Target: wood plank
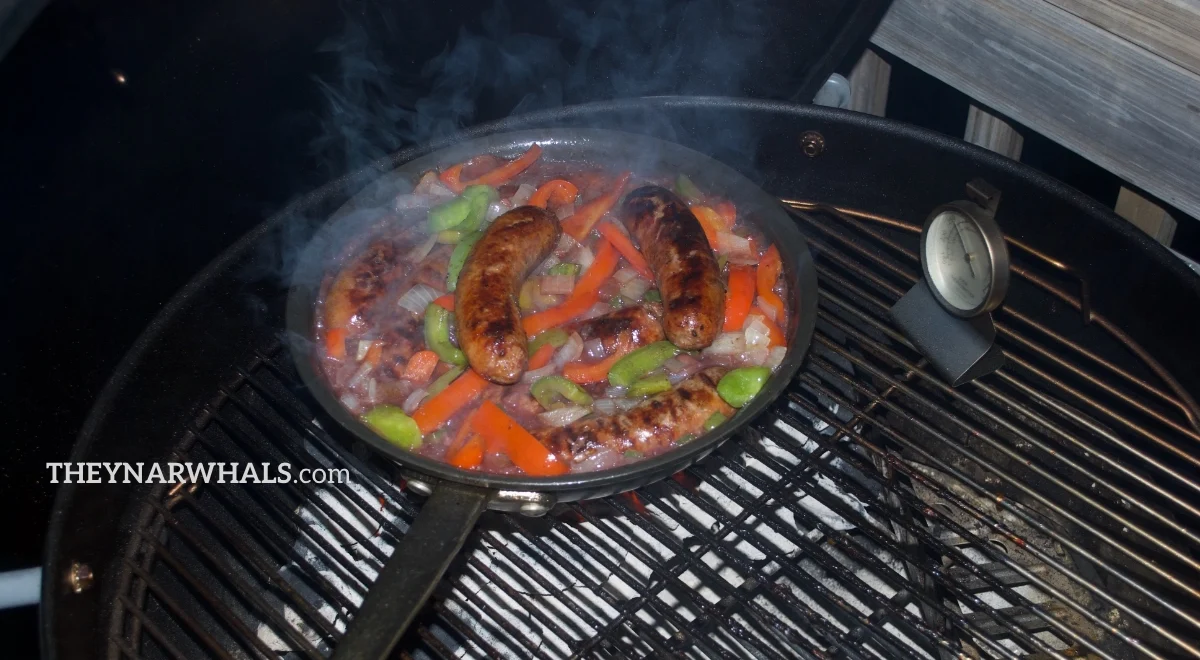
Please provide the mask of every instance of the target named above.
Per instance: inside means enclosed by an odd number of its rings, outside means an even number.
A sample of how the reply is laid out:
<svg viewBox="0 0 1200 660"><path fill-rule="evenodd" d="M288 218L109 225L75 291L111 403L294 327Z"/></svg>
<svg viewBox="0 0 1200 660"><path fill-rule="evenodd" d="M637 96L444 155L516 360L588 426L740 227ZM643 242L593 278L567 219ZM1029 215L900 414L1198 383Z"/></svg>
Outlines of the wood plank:
<svg viewBox="0 0 1200 660"><path fill-rule="evenodd" d="M1041 0L895 0L872 39L876 45L924 70L998 112L1050 138L1188 214L1200 217L1200 187L1193 182L1200 169L1200 76Z"/></svg>
<svg viewBox="0 0 1200 660"><path fill-rule="evenodd" d="M890 79L891 66L872 50L867 49L851 71L849 78L851 89L851 101L849 109L878 116L885 116Z"/></svg>
<svg viewBox="0 0 1200 660"><path fill-rule="evenodd" d="M1051 4L1154 53L1194 73L1200 74L1200 1L1194 0L1045 0Z"/></svg>
<svg viewBox="0 0 1200 660"><path fill-rule="evenodd" d="M968 142L989 149L1014 160L1020 160L1021 153L1023 148L1023 137L1006 122L975 105L970 105L964 139Z"/></svg>
<svg viewBox="0 0 1200 660"><path fill-rule="evenodd" d="M1170 246L1176 230L1177 222L1161 207L1130 189L1121 187L1115 208L1116 213L1144 231L1163 245Z"/></svg>

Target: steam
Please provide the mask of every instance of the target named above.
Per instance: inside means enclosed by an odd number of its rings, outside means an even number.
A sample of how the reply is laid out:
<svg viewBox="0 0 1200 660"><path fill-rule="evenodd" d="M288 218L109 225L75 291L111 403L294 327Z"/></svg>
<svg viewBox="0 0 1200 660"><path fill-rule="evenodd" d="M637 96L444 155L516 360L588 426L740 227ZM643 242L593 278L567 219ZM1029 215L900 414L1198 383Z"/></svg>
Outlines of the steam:
<svg viewBox="0 0 1200 660"><path fill-rule="evenodd" d="M735 3L721 0L606 0L600 3L575 0L545 3L496 1L480 15L478 27L461 26L455 39L440 54L424 64L389 61L388 40L406 38L386 16L348 14L344 34L324 45L322 52L338 58L337 74L317 81L328 105L313 151L333 177L365 167L404 145L440 139L481 121L590 101L664 94L753 95L758 91L755 77L772 68L773 59L767 49L774 15L767 9L776 4L761 0ZM554 36L526 31L526 26L554 31Z"/></svg>

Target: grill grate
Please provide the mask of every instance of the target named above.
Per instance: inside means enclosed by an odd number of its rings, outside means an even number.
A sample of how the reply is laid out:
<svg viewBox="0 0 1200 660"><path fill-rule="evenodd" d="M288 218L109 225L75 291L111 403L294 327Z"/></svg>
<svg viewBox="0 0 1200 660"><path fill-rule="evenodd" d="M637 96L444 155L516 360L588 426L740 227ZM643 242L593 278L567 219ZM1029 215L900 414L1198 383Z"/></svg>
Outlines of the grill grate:
<svg viewBox="0 0 1200 660"><path fill-rule="evenodd" d="M816 252L821 291L820 321L808 363L789 391L740 438L690 470L630 494L558 508L543 520L487 513L404 645L408 657L993 658L1066 654L1104 658L1200 656L1198 498L1195 406L1164 370L1088 304L1086 286L1065 266L1020 245L1014 272L1030 311L1004 308L997 323L1010 362L1004 370L960 389L946 388L887 321L886 310L918 276L910 225L862 213L790 201ZM306 658L328 656L397 538L403 535L419 508L393 466L330 437L313 419L283 350L259 352L201 413L171 460L266 462L350 469L352 484L162 486L145 504L115 603L109 657ZM1105 359L1115 346L1125 358Z"/></svg>

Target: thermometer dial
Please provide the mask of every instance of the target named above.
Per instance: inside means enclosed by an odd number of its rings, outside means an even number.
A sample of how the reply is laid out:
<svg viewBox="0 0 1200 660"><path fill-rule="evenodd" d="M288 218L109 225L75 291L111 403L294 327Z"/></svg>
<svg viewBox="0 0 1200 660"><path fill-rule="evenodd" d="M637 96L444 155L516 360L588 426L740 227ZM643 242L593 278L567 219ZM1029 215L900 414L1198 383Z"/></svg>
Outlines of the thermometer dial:
<svg viewBox="0 0 1200 660"><path fill-rule="evenodd" d="M927 282L941 305L953 314L962 317L976 316L990 311L999 305L1007 291L1009 264L1005 241L995 221L984 210L966 202L957 202L935 210L927 222L922 233L921 260Z"/></svg>

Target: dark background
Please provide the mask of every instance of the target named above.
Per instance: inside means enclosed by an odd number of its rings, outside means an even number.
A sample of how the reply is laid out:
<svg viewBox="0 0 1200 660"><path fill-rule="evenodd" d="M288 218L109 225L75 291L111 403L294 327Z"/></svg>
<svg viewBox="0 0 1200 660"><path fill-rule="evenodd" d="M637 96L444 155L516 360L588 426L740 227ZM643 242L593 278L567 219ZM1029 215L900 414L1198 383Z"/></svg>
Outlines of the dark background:
<svg viewBox="0 0 1200 660"><path fill-rule="evenodd" d="M329 130L338 123L317 80L344 81L345 51L330 50L330 43L346 34L347 21L362 27L377 61L390 65L388 86L370 88L372 101L411 111L421 98L445 101L469 97L478 102L467 110L450 104L440 108L443 127L506 116L512 110L628 94L687 92L790 98L807 85L801 64L815 56L786 35L803 17L789 3L764 3L769 26L749 63L677 68L672 78L621 78L602 68L622 61L595 61L580 75L578 50L569 15L553 18L539 2L511 3L521 14L497 13L491 2L402 3L404 15L380 12L374 3L335 4L319 0L219 0L185 3L64 0L49 4L0 64L0 217L7 234L2 243L4 342L10 351L1 368L7 445L0 452L0 528L8 532L0 548L0 571L38 565L53 496L45 462L65 460L89 407L123 353L167 299L221 250L294 197L325 182L364 154L348 153ZM902 62L894 61L887 116L962 136L970 100ZM562 59L544 51L532 71L476 71L486 79L447 79L425 63L452 61L462 31L516 50L556 46ZM1111 206L1115 202L1120 180L1026 129L1023 160ZM33 657L36 609L0 613L17 657ZM1174 212L1180 224L1173 247L1195 258L1200 252L1200 233L1191 219ZM423 135L420 128L368 134L381 152ZM682 62L690 61L713 42L698 37L682 43ZM541 38L506 42L506 32L539 32ZM652 43L660 26L649 25L642 36ZM572 80L562 89L546 83L562 78ZM836 67L847 74L857 55ZM638 55L636 42L623 57Z"/></svg>

